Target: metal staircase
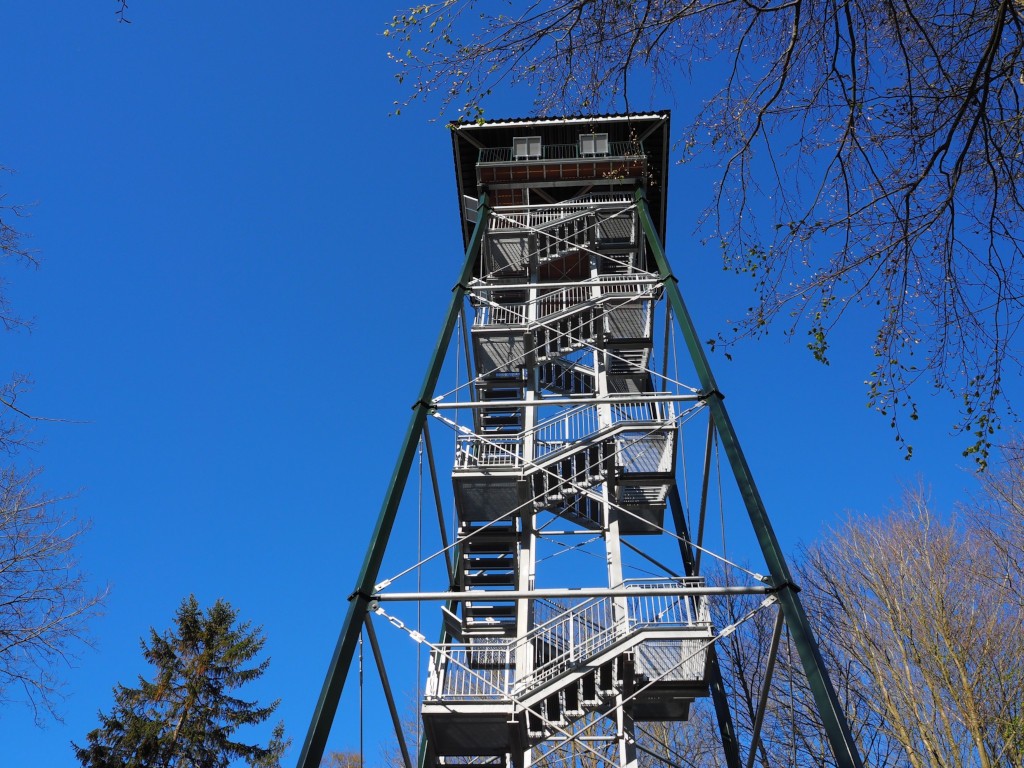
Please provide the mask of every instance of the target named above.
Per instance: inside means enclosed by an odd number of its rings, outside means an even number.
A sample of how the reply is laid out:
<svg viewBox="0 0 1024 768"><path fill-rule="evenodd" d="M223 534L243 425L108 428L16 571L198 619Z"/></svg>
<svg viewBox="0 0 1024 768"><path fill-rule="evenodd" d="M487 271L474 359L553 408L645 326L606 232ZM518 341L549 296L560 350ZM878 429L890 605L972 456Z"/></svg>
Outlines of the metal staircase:
<svg viewBox="0 0 1024 768"><path fill-rule="evenodd" d="M475 755L500 755L524 750L568 729L586 715L611 708L624 691L630 691L626 704L636 720L685 719L690 701L707 693L707 650L713 635L705 598L686 595L684 589L704 586L701 578L668 581L627 582L622 586L636 593L622 600L610 597L587 600L560 611L525 634L510 639L441 644L433 648L422 714L432 747L438 756ZM667 594L672 587L682 590L683 594Z"/></svg>
<svg viewBox="0 0 1024 768"><path fill-rule="evenodd" d="M539 383L543 388L552 393L570 396L575 395L592 395L595 391L596 383L594 370L584 364L562 359L547 361L538 366Z"/></svg>
<svg viewBox="0 0 1024 768"><path fill-rule="evenodd" d="M524 765L527 752L551 738L567 738L575 723L623 711L634 719L685 720L692 700L707 694L707 647L713 634L705 600L685 593L703 581L624 582L620 564L620 536L661 533L667 497L675 483L678 415L674 398L656 389L648 366L653 352L653 312L664 291L659 277L649 271L636 208L630 193L589 191L552 204L550 191L533 196L534 185L525 183L520 204L495 208L482 238L477 275L468 282L473 424L458 425L452 474L458 533L460 599L450 611L448 641L434 647L422 712L433 764L448 765L505 756L512 765ZM629 595L554 604L521 596L536 587L537 520L553 518L571 529L592 532L603 544L609 566L603 585L628 588ZM629 168L642 167L643 154L629 157ZM440 405L434 415L448 418Z"/></svg>
<svg viewBox="0 0 1024 768"><path fill-rule="evenodd" d="M626 514L622 522L626 533L656 532L661 523L667 494L674 482L676 433L675 410L672 403L639 399L599 405L595 401L564 409L526 430L502 432L468 433L459 436L453 479L460 519L471 521L495 520L530 507L565 512L598 528L602 522L594 503L595 486L607 483Z"/></svg>
<svg viewBox="0 0 1024 768"><path fill-rule="evenodd" d="M648 348L651 340L652 305L661 293L656 276L644 273L626 275L600 275L573 285L549 288L540 283L512 291L505 282L495 287L478 281L473 286L476 311L473 326L474 353L479 376L485 379L500 373L507 373L562 359L576 351L600 346L609 350L613 357L620 357L619 351ZM633 355L639 363L643 358Z"/></svg>
<svg viewBox="0 0 1024 768"><path fill-rule="evenodd" d="M514 589L518 580L520 535L514 522L490 523L484 527L465 524L460 527L459 540L461 588L466 591L480 593L480 599L467 600L463 605L462 621L460 633L463 638L514 637L516 629L516 605L514 600L502 599L501 592Z"/></svg>
<svg viewBox="0 0 1024 768"><path fill-rule="evenodd" d="M718 725L721 764L731 768L753 764L763 740L755 724L733 723L726 681L712 644L738 626L713 627L708 599L764 598L751 614L778 605L774 633L755 650L766 660L758 717L767 710L771 672L784 627L804 670L811 698L837 768L861 768L860 759L789 571L664 251L670 145L667 112L615 116L518 119L451 124L465 258L377 520L299 760L301 768L318 766L362 632L366 628L406 767L414 765L369 615L376 611L407 638L432 649L421 714L420 768L461 765L525 768L550 755L551 764L637 767L641 750L656 761L668 754L640 746L647 735L636 721L685 721L694 702L709 695ZM726 461L735 483L730 504L745 513L767 577L736 566L744 583L703 584L700 555L713 555L704 536L708 505ZM398 520L409 520L402 498L418 453L425 446L438 515L438 551L380 580ZM430 644L417 618L404 621L390 608L405 601L442 601L439 642ZM452 462L452 511L442 497L428 421L455 431L437 452ZM679 328L686 371L669 379L670 328ZM412 572L448 589L402 593L394 582ZM679 429L699 411L697 451L682 452ZM457 386L442 396L439 383L446 359L456 358ZM671 574L670 580L628 580L635 573ZM676 483L676 461L688 468L679 476L697 481ZM697 520L691 540L689 510ZM454 536L446 521L454 510ZM726 517L720 506L724 546Z"/></svg>

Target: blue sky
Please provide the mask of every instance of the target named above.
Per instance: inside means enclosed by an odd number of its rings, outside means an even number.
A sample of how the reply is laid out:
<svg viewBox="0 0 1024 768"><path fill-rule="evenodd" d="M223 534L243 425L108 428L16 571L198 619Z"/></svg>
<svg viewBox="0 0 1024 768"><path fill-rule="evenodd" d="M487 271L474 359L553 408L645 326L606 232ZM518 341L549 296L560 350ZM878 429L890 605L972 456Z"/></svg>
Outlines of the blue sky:
<svg viewBox="0 0 1024 768"><path fill-rule="evenodd" d="M111 587L105 613L93 625L94 645L67 671L63 721L36 727L28 710L15 702L0 708L1 766L74 766L69 744L97 725L96 710L110 708L112 686L144 672L137 640L152 626L166 628L180 599L193 592L205 604L223 596L266 632L273 663L253 695L282 699L279 713L295 742L287 763L296 759L357 572L462 257L449 135L430 107L387 117L399 92L380 33L394 10L386 3L311 2L296 6L236 1L220 3L131 4L132 25L116 24L113 3L5 3L0 8L5 101L0 130L0 163L18 172L0 180L9 201L35 203L23 225L43 263L37 272L4 266L11 299L36 322L33 332L3 336L5 370L31 373L37 384L23 403L33 413L81 422L38 427L43 444L27 458L46 469L42 482L51 492L78 491L70 506L93 525L78 554L96 589ZM847 510L876 514L921 476L941 512L975 488L961 440L949 437L954 402L922 392L922 421L908 426L916 457L906 463L884 418L866 409L864 379L871 366L869 320L851 309L828 368L813 363L800 342L786 343L780 330L711 361L753 470L785 548L813 539ZM721 269L718 253L691 233L712 189L713 171L691 164L672 169L668 252L701 335L709 338L751 303L751 284ZM354 749L355 704L348 696L329 746ZM518 116L528 108L529 95L512 93L489 105L491 116ZM369 764L381 736L379 704L366 727ZM402 668L394 687L411 691L417 676ZM413 531L398 529L408 548Z"/></svg>

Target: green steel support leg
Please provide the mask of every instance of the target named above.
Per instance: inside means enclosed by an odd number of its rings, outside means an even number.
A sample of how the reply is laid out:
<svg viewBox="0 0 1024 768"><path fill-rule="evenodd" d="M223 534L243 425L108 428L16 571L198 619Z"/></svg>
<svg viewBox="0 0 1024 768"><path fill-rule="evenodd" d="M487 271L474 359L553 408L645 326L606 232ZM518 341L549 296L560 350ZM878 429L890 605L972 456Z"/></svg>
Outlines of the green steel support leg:
<svg viewBox="0 0 1024 768"><path fill-rule="evenodd" d="M727 768L742 768L739 746L718 659L716 645L712 644L708 650L708 661L711 695L717 718ZM696 563L690 543L690 536L677 486L673 487L670 496L670 501L676 533L680 537L679 546L686 576L696 575Z"/></svg>
<svg viewBox="0 0 1024 768"><path fill-rule="evenodd" d="M356 588L349 600L349 606L298 762L298 768L318 768L323 754L367 609L417 447L418 440L423 429L453 330L463 304L464 297L476 263L490 211L485 193L480 196L477 222L467 248L465 260L458 283L454 288L446 319L426 373L400 453L381 508Z"/></svg>
<svg viewBox="0 0 1024 768"><path fill-rule="evenodd" d="M859 753L831 682L781 549L726 410L703 348L694 327L648 210L643 188L637 190L636 199L641 224L681 331L693 362L710 411L731 466L768 567L791 637L797 648L829 742L839 768L863 768Z"/></svg>

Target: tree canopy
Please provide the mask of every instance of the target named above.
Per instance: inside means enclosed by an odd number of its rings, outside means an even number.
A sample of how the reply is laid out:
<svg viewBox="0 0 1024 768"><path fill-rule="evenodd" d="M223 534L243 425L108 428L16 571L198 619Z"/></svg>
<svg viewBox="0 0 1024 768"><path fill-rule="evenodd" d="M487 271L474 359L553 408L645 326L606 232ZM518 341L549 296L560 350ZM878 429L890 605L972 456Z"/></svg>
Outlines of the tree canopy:
<svg viewBox="0 0 1024 768"><path fill-rule="evenodd" d="M1024 314L1022 265L1024 229L1024 2L1020 0L874 0L671 2L660 0L516 0L496 5L475 0L444 0L417 6L394 18L384 34L396 42L392 54L410 99L433 98L455 119L478 120L487 97L498 87L520 84L536 90L536 110L543 114L643 109L675 92L696 72L712 88L685 131L677 158L685 161L700 153L720 171L720 184L707 202L707 237L721 247L727 267L752 278L757 298L723 343L780 326L787 333L803 335L814 357L827 364L833 331L839 323L868 324L875 363L867 378L867 401L890 418L899 438L900 414L914 419L922 391L943 390L959 399L961 418L955 428L969 436L967 450L984 466L994 431L1011 407L1004 394L1003 379L1020 371L1016 335Z"/></svg>
<svg viewBox="0 0 1024 768"><path fill-rule="evenodd" d="M175 626L161 634L151 628L149 640L140 641L144 657L156 670L151 680L140 676L137 688L118 684L114 690L114 705L109 714L100 713L100 727L88 733L86 746L74 745L76 756L84 768L224 768L239 758L251 766L270 768L277 766L287 745L279 723L266 747L237 739L237 730L265 722L277 708L277 700L265 705L237 697L234 692L262 676L270 659L256 660L266 642L261 630L238 620L237 611L221 599L204 612L193 595L183 601L175 614Z"/></svg>
<svg viewBox="0 0 1024 768"><path fill-rule="evenodd" d="M1018 456L992 474L983 498L964 506L959 515L943 521L929 507L926 493L918 488L905 494L902 504L885 518L851 517L825 540L809 549L800 568L822 631L819 636L849 698L847 712L856 723L871 763L958 768L1024 765L1024 604L1012 576L1024 553L1024 538L1004 538L1002 532L1021 529L1021 506L1005 502L1024 469Z"/></svg>

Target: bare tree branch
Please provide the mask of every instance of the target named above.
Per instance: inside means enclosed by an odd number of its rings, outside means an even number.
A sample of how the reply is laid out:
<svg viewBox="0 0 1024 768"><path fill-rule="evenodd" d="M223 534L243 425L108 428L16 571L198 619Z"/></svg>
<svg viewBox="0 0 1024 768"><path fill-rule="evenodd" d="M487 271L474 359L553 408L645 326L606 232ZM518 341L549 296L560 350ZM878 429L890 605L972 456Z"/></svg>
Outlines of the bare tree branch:
<svg viewBox="0 0 1024 768"><path fill-rule="evenodd" d="M934 388L959 398L962 416L954 428L968 437L967 453L984 467L996 428L1012 409L1003 392L1003 378L1021 369L1016 336L1024 316L1024 109L1024 3L1020 0L783 0L779 2L668 0L519 0L497 6L477 0L446 0L419 5L395 17L384 33L395 42L393 57L410 99L433 99L455 119L474 120L482 116L482 103L496 86L521 84L535 90L538 113L641 108L631 83L650 79L665 92L706 63L723 82L689 126L687 150L707 150L722 174L704 220L710 239L720 244L728 268L752 277L757 298L733 334L714 341L723 345L781 323L787 334L804 333L813 357L827 364L831 333L842 319L874 322L872 345L876 362L866 381L868 402L888 417L902 442L899 417L917 418L919 392Z"/></svg>
<svg viewBox="0 0 1024 768"><path fill-rule="evenodd" d="M98 612L106 591L92 593L86 590L85 579L72 555L75 545L86 529L60 510L67 498L53 498L39 494L35 487L39 470L22 473L9 467L0 471L0 701L24 700L33 708L39 721L47 714L56 716L55 706L60 696L60 683L56 668L72 662L81 648L89 644L84 628L89 618Z"/></svg>

